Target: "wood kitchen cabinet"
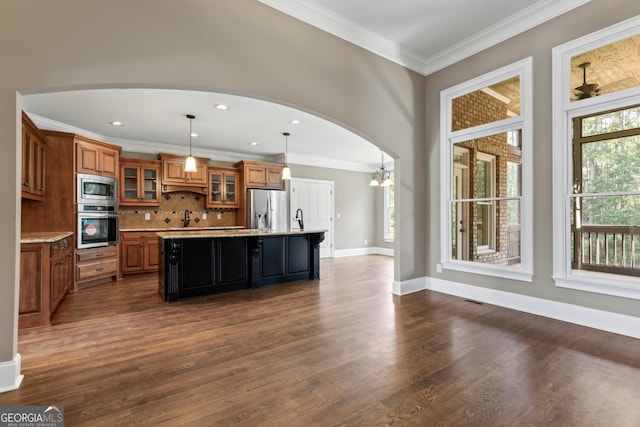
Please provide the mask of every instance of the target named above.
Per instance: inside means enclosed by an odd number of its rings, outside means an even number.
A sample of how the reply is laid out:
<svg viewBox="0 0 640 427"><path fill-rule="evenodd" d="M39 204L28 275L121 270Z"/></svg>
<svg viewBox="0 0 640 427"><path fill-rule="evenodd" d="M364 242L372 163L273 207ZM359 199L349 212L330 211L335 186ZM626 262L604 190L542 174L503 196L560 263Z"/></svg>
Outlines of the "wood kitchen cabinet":
<svg viewBox="0 0 640 427"><path fill-rule="evenodd" d="M207 207L213 208L218 207L237 208L239 204L238 192L239 188L239 174L236 169L226 168L208 168L208 182Z"/></svg>
<svg viewBox="0 0 640 427"><path fill-rule="evenodd" d="M195 192L203 194L207 194L208 163L209 159L196 157L196 162L197 172L185 172L184 168L186 157L163 153L159 154L162 165L162 192L183 191Z"/></svg>
<svg viewBox="0 0 640 427"><path fill-rule="evenodd" d="M122 275L137 273L145 273L158 271L159 265L159 250L158 237L155 232L122 232L120 235L120 270Z"/></svg>
<svg viewBox="0 0 640 427"><path fill-rule="evenodd" d="M76 273L76 286L80 287L88 282L111 277L117 279L118 271L118 245L111 246L85 249L78 249L76 262L77 266Z"/></svg>
<svg viewBox="0 0 640 427"><path fill-rule="evenodd" d="M74 275L73 256L74 244L73 233L43 233L51 235L57 234L61 237L38 239L26 239L27 243L21 243L20 264L19 324L19 329L49 325L52 315L66 294L73 286ZM28 233L32 235L37 233Z"/></svg>
<svg viewBox="0 0 640 427"><path fill-rule="evenodd" d="M50 265L51 286L50 299L50 310L52 314L66 294L74 286L74 269L73 260L74 252L74 240L70 238L57 242L50 247L51 254Z"/></svg>
<svg viewBox="0 0 640 427"><path fill-rule="evenodd" d="M121 158L120 163L120 187L119 204L122 206L160 206L160 161Z"/></svg>
<svg viewBox="0 0 640 427"><path fill-rule="evenodd" d="M119 171L119 161L120 147L100 141L82 137L76 137L76 172L117 178Z"/></svg>
<svg viewBox="0 0 640 427"><path fill-rule="evenodd" d="M243 160L232 165L239 171L240 182L239 183L239 190L237 219L236 224L242 226L247 226L246 213L246 199L247 189L252 188L262 188L284 190L284 182L282 179L282 174L283 164L247 160Z"/></svg>
<svg viewBox="0 0 640 427"><path fill-rule="evenodd" d="M24 112L22 114L22 198L40 201L44 200L45 196L45 174L46 152L46 138Z"/></svg>
<svg viewBox="0 0 640 427"><path fill-rule="evenodd" d="M284 183L282 179L282 170L284 165L276 163L249 161L243 160L233 165L239 169L242 175L244 188L259 188L280 189L284 189Z"/></svg>

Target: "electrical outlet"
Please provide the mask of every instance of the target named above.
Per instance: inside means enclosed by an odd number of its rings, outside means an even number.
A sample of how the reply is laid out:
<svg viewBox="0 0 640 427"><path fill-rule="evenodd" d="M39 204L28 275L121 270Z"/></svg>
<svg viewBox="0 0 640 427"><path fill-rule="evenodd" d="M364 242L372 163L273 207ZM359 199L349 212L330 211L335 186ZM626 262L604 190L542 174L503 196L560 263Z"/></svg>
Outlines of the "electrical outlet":
<svg viewBox="0 0 640 427"><path fill-rule="evenodd" d="M207 214L205 211L202 215L202 218L203 220L207 219Z"/></svg>
<svg viewBox="0 0 640 427"><path fill-rule="evenodd" d="M341 214L338 212L336 215L337 219L340 219L341 218Z"/></svg>
<svg viewBox="0 0 640 427"><path fill-rule="evenodd" d="M442 264L440 263L436 263L436 272L438 273L442 273Z"/></svg>
<svg viewBox="0 0 640 427"><path fill-rule="evenodd" d="M368 240L365 239L364 241L364 245L367 246L368 244Z"/></svg>
<svg viewBox="0 0 640 427"><path fill-rule="evenodd" d="M148 220L146 221L150 220L150 213L148 212L147 211L144 215L145 220Z"/></svg>
<svg viewBox="0 0 640 427"><path fill-rule="evenodd" d="M221 213L219 212L216 213L216 217L219 221L221 218Z"/></svg>

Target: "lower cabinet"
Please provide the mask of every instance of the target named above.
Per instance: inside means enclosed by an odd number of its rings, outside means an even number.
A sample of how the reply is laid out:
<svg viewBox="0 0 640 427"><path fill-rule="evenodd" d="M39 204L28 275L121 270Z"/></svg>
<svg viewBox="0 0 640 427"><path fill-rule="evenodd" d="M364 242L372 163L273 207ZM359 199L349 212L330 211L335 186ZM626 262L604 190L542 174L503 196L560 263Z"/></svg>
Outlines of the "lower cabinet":
<svg viewBox="0 0 640 427"><path fill-rule="evenodd" d="M239 289L248 288L248 259L247 238L234 238L232 239L185 239L181 241L180 255L181 261L181 284L179 288L179 299Z"/></svg>
<svg viewBox="0 0 640 427"><path fill-rule="evenodd" d="M159 239L160 249L159 293L165 302L177 301L181 299L242 289L246 289L287 282L319 279L319 244L324 238L324 232L296 233L290 235L284 234L269 236L244 237L234 236L223 237L173 238Z"/></svg>
<svg viewBox="0 0 640 427"><path fill-rule="evenodd" d="M252 241L252 258L251 279L252 287L256 287L292 281L318 278L317 262L317 242L318 236L313 234L298 234L257 238Z"/></svg>
<svg viewBox="0 0 640 427"><path fill-rule="evenodd" d="M157 272L159 267L159 247L157 234L154 232L122 232L120 235L120 271L122 275L142 273Z"/></svg>
<svg viewBox="0 0 640 427"><path fill-rule="evenodd" d="M77 256L76 283L79 288L83 285L96 280L108 278L117 278L118 272L118 247L114 245L105 247L82 249L77 250Z"/></svg>
<svg viewBox="0 0 640 427"><path fill-rule="evenodd" d="M21 243L20 266L19 324L19 329L49 325L52 315L66 294L73 286L74 275L73 236L52 242L32 243Z"/></svg>

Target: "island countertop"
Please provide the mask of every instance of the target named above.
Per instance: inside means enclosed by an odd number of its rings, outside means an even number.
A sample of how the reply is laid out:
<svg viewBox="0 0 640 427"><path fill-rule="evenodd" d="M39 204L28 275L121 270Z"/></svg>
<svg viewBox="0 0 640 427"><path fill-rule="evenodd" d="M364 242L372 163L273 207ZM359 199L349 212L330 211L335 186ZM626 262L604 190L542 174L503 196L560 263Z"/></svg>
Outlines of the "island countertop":
<svg viewBox="0 0 640 427"><path fill-rule="evenodd" d="M162 232L185 231L191 231L214 230L241 229L243 229L243 226L206 226L200 227L194 226L196 227L166 227L144 228L120 228L118 232Z"/></svg>
<svg viewBox="0 0 640 427"><path fill-rule="evenodd" d="M224 237L262 237L267 236L290 235L310 234L323 233L329 230L312 229L308 230L291 229L279 231L264 229L231 229L219 230L203 229L201 230L192 230L176 231L158 232L157 235L163 239L174 239Z"/></svg>

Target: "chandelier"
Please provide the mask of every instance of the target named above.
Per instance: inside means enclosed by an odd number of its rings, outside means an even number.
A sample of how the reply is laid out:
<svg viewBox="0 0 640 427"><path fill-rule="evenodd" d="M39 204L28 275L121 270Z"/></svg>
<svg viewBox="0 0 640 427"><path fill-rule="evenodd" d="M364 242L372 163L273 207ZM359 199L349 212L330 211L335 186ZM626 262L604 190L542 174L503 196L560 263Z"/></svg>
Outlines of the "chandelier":
<svg viewBox="0 0 640 427"><path fill-rule="evenodd" d="M392 183L391 178L391 172L385 168L384 163L384 152L380 149L381 155L381 164L379 168L372 174L372 178L369 184L371 186L389 187Z"/></svg>

